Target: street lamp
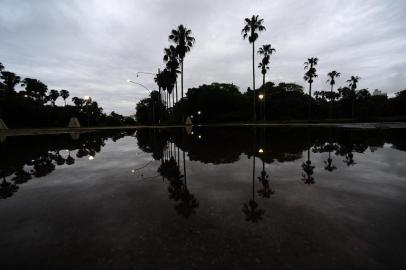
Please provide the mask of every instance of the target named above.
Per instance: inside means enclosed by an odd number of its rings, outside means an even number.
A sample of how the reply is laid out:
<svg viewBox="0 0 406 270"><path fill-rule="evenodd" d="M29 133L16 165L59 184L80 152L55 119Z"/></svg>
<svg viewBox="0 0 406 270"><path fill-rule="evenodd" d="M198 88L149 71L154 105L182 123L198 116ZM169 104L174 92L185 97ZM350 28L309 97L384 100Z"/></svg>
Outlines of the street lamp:
<svg viewBox="0 0 406 270"><path fill-rule="evenodd" d="M154 100L152 95L151 94L152 104L153 123L155 126L155 100ZM128 79L127 82L130 83L135 84L142 87L151 93L153 92L144 85L134 81ZM138 72L137 75L138 77Z"/></svg>
<svg viewBox="0 0 406 270"><path fill-rule="evenodd" d="M264 100L264 94L259 94L258 97L261 102ZM265 113L264 104L262 104L261 106L262 108L263 114L263 118L265 121Z"/></svg>

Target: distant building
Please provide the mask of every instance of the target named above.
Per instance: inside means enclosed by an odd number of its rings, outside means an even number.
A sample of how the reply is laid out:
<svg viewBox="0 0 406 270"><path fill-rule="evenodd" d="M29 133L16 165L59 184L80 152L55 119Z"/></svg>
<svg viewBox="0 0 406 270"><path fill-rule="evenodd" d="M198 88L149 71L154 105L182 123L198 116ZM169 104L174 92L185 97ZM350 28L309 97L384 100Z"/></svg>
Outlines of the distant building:
<svg viewBox="0 0 406 270"><path fill-rule="evenodd" d="M377 89L375 89L373 93L373 96L387 96L387 93L383 93L383 92Z"/></svg>

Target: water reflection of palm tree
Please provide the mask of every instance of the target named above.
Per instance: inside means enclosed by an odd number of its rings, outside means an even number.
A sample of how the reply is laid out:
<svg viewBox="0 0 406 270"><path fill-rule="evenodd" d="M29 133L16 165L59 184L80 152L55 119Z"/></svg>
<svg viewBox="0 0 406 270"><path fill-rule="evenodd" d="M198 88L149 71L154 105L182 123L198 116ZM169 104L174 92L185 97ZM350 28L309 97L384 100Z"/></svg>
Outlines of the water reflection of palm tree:
<svg viewBox="0 0 406 270"><path fill-rule="evenodd" d="M302 163L302 168L304 173L302 173L302 181L306 184L314 184L315 182L313 175L315 166L312 165L310 158L310 145L308 148L308 152L307 157L308 155L307 161Z"/></svg>
<svg viewBox="0 0 406 270"><path fill-rule="evenodd" d="M254 223L256 223L263 219L262 218L265 212L263 209L260 209L258 204L255 200L255 164L256 136L256 128L254 128L253 150L253 157L252 155L253 161L252 182L252 199L250 199L248 203L244 203L243 205L242 212L244 213L246 217L246 221Z"/></svg>
<svg viewBox="0 0 406 270"><path fill-rule="evenodd" d="M13 195L16 191L17 193L18 187L15 183L11 183L6 180L5 176L3 176L3 179L0 185L0 197L1 199L5 199L10 197L13 196Z"/></svg>
<svg viewBox="0 0 406 270"><path fill-rule="evenodd" d="M168 179L169 183L168 189L169 197L172 200L176 201L175 209L178 214L187 218L196 213L196 208L198 208L199 204L197 200L193 194L189 190L187 186L186 173L186 168L185 153L183 150L183 174L181 174L180 169L179 163L176 159L176 149L172 149L172 146L169 146L168 150L170 158L161 161L161 165L158 169L158 171L162 177Z"/></svg>
<svg viewBox="0 0 406 270"><path fill-rule="evenodd" d="M67 165L71 165L75 163L75 159L71 156L71 152L72 151L68 150L68 156L65 161Z"/></svg>
<svg viewBox="0 0 406 270"><path fill-rule="evenodd" d="M337 170L336 166L333 165L332 162L333 161L331 157L331 151L328 151L328 159L323 162L327 165L325 165L324 169L330 172L334 171L336 168Z"/></svg>
<svg viewBox="0 0 406 270"><path fill-rule="evenodd" d="M265 163L263 159L262 161L262 169L261 174L258 178L258 181L261 183L262 187L257 191L260 196L264 198L270 198L270 195L274 194L276 192L271 188L270 183L270 177L268 173L267 175L265 168Z"/></svg>

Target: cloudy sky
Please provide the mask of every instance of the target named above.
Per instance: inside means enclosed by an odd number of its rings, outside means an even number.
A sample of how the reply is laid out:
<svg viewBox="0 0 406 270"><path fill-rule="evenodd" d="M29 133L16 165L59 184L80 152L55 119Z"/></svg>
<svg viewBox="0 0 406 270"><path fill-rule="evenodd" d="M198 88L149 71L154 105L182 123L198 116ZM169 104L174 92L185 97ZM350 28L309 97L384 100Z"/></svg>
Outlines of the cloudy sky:
<svg viewBox="0 0 406 270"><path fill-rule="evenodd" d="M391 94L406 88L406 0L272 0L242 0L238 1L198 0L0 0L0 60L7 69L21 76L40 79L52 89L68 89L73 96L91 95L107 112L114 111L124 114L133 114L136 102L147 95L144 89L126 83L126 79L137 80L152 89L156 89L152 76L146 75L136 79L136 71L155 72L164 65L162 61L163 49L168 46L168 33L178 25L184 24L193 31L196 44L185 60L185 88L213 82L232 82L240 87L243 92L252 83L251 66L251 48L247 40L242 40L240 33L244 18L258 13L263 18L267 31L260 35L257 44L271 43L278 51L272 57L271 69L268 78L277 82L285 81L303 84L303 62L309 57L319 57L317 90L326 89L327 71L336 70L342 73L342 78L338 80L338 85L343 85L350 75L359 75L362 79L359 86L372 90L377 88ZM262 82L258 71L257 83Z"/></svg>

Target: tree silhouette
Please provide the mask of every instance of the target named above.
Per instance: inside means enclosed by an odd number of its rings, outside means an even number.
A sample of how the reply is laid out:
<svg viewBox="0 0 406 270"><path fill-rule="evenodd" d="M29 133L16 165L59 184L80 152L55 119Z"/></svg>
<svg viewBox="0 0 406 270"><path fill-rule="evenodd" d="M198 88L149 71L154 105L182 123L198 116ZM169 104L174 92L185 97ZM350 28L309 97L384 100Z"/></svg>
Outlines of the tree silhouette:
<svg viewBox="0 0 406 270"><path fill-rule="evenodd" d="M307 161L302 163L302 168L304 173L302 173L302 181L306 184L314 184L315 182L313 175L315 166L312 165L310 158L310 146L308 149L308 156Z"/></svg>
<svg viewBox="0 0 406 270"><path fill-rule="evenodd" d="M3 175L3 179L0 185L0 197L1 199L5 199L10 197L13 196L13 195L16 191L17 193L18 187L15 183L11 183L7 181L5 177Z"/></svg>
<svg viewBox="0 0 406 270"><path fill-rule="evenodd" d="M55 103L56 101L59 97L60 96L59 91L52 89L51 91L50 89L49 97L48 95L50 102L51 100L52 105L55 106Z"/></svg>
<svg viewBox="0 0 406 270"><path fill-rule="evenodd" d="M336 82L335 79L341 76L341 73L338 72L334 70L328 73L328 75L329 79L327 80L328 84L329 82L331 87L330 94L330 118L332 118L333 108L333 88Z"/></svg>
<svg viewBox="0 0 406 270"><path fill-rule="evenodd" d="M241 31L242 36L243 34L243 39L249 38L248 39L249 43L252 43L252 62L253 82L253 119L255 122L256 118L256 105L255 84L255 42L258 38L259 34L258 33L266 30L265 26L261 25L263 24L263 19L259 19L259 15L252 15L251 19L247 18L246 17L244 21L245 25L244 27Z"/></svg>
<svg viewBox="0 0 406 270"><path fill-rule="evenodd" d="M261 72L263 76L263 85L262 83L264 98L264 112L263 116L265 121L266 119L266 114L267 96L267 92L265 87L264 89L265 81L265 76L267 72L267 70L269 70L270 59L270 55L273 55L271 54L277 50L273 48L272 49L271 44L266 44L259 48L258 53L264 57L262 59L258 66L261 70Z"/></svg>
<svg viewBox="0 0 406 270"><path fill-rule="evenodd" d="M313 58L309 58L304 64L305 65L304 69L306 70L304 77L304 80L309 83L309 94L308 113L308 119L310 122L311 116L311 109L312 93L311 95L312 88L312 84L314 80L318 75L316 73L316 69L315 67L318 63L318 58L312 57Z"/></svg>
<svg viewBox="0 0 406 270"><path fill-rule="evenodd" d="M10 93L15 91L15 87L21 80L21 78L14 73L13 72L5 71L1 71L1 75L0 77L3 81L4 86L7 93ZM4 66L3 67L4 69Z"/></svg>
<svg viewBox="0 0 406 270"><path fill-rule="evenodd" d="M355 116L355 105L356 93L357 85L359 81L361 78L358 76L350 76L352 77L348 80L346 81L349 83L349 87L351 90L352 100L351 113L353 120Z"/></svg>
<svg viewBox="0 0 406 270"><path fill-rule="evenodd" d="M172 44L169 48L165 48L164 51L164 57L163 59L166 63L166 68L170 71L170 75L169 77L172 88L173 90L173 86L176 85L177 79L177 75L179 72L179 64L178 53L176 49ZM177 93L176 92L176 96L177 98ZM177 99L175 100L178 101Z"/></svg>
<svg viewBox="0 0 406 270"><path fill-rule="evenodd" d="M184 92L183 91L183 81L184 71L183 67L184 63L184 59L186 55L186 53L190 51L193 46L195 42L195 38L190 35L192 35L192 31L181 24L182 25L179 25L177 29L172 30L170 35L169 36L169 40L176 44L176 50L179 58L181 69L181 99L183 99ZM184 112L182 112L182 122L184 122Z"/></svg>
<svg viewBox="0 0 406 270"><path fill-rule="evenodd" d="M66 100L70 95L69 91L64 89L60 90L60 93L59 93L62 98L64 100L64 104L66 107Z"/></svg>
<svg viewBox="0 0 406 270"><path fill-rule="evenodd" d="M48 90L47 86L39 80L30 78L25 78L22 82L22 86L26 87L25 88L25 94L37 102L41 104L45 104L47 100L46 98L46 94Z"/></svg>
<svg viewBox="0 0 406 270"><path fill-rule="evenodd" d="M270 194L271 195L275 193L273 189L270 187L270 183L269 174L268 175L264 169L263 171L262 169L261 174L258 178L258 181L261 183L262 187L262 188L257 191L260 196L264 198L270 198Z"/></svg>

